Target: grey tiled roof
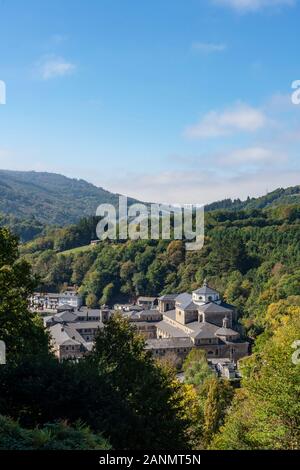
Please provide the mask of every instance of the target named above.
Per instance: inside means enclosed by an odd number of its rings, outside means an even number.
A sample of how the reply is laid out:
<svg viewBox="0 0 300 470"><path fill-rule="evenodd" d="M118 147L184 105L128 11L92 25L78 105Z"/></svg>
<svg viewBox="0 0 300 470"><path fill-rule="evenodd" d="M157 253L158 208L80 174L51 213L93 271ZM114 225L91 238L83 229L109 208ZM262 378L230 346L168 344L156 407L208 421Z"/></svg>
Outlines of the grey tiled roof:
<svg viewBox="0 0 300 470"><path fill-rule="evenodd" d="M195 304L192 300L192 295L188 293L185 293L178 295L176 299L176 305L180 306L178 307L184 310L196 310L198 309L198 305Z"/></svg>
<svg viewBox="0 0 300 470"><path fill-rule="evenodd" d="M173 301L177 298L179 294L166 294L159 297L159 300L169 301Z"/></svg>
<svg viewBox="0 0 300 470"><path fill-rule="evenodd" d="M68 304L59 304L57 308L57 310L62 311L74 310L74 307Z"/></svg>
<svg viewBox="0 0 300 470"><path fill-rule="evenodd" d="M215 334L219 336L239 336L239 334L238 332L233 330L229 328L224 328L222 327L217 330Z"/></svg>
<svg viewBox="0 0 300 470"><path fill-rule="evenodd" d="M52 317L54 321L59 321L72 322L76 321L77 317L77 314L72 312L66 311L64 311L56 314Z"/></svg>
<svg viewBox="0 0 300 470"><path fill-rule="evenodd" d="M72 327L77 330L82 329L92 329L103 328L104 326L105 325L101 322L99 321L85 321L81 322L78 322L72 323Z"/></svg>
<svg viewBox="0 0 300 470"><path fill-rule="evenodd" d="M181 329L174 326L168 323L167 321L163 320L156 324L157 329L160 329L169 335L173 337L188 337L188 334Z"/></svg>
<svg viewBox="0 0 300 470"><path fill-rule="evenodd" d="M215 302L211 302L198 306L198 309L203 312L213 312L220 313L224 312L224 314L228 312L228 310L232 310L227 307L227 305L225 308L224 304L219 304Z"/></svg>
<svg viewBox="0 0 300 470"><path fill-rule="evenodd" d="M156 297L155 297L142 296L138 297L137 301L153 302L158 298Z"/></svg>
<svg viewBox="0 0 300 470"><path fill-rule="evenodd" d="M205 295L213 294L217 294L219 293L215 290L206 285L203 285L203 286L199 288L194 291L196 294Z"/></svg>
<svg viewBox="0 0 300 470"><path fill-rule="evenodd" d="M197 322L193 322L187 325L187 326L194 330L192 334L191 332L191 337L199 339L210 339L215 338L215 334L219 327L210 323L206 322L201 323Z"/></svg>
<svg viewBox="0 0 300 470"><path fill-rule="evenodd" d="M165 339L149 339L146 343L146 349L150 350L153 349L164 349L185 348L192 348L193 344L190 338L167 338Z"/></svg>
<svg viewBox="0 0 300 470"><path fill-rule="evenodd" d="M57 324L49 328L49 331L52 338L54 342L58 345L66 344L65 343L66 341L70 341L71 340L75 342L72 344L83 344L85 343L83 339L79 333L76 330L69 326L62 326L61 324Z"/></svg>
<svg viewBox="0 0 300 470"><path fill-rule="evenodd" d="M78 316L89 316L96 317L94 316L100 317L100 309L93 309L85 307L81 307L80 309L76 310L77 317Z"/></svg>

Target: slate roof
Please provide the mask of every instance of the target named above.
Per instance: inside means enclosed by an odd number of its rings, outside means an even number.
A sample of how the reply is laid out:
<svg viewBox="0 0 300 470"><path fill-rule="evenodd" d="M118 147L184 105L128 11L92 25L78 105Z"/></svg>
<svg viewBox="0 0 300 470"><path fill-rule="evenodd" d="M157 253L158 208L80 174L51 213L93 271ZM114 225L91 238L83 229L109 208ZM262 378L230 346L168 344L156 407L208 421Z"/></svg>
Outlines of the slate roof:
<svg viewBox="0 0 300 470"><path fill-rule="evenodd" d="M72 324L72 327L77 330L82 329L92 329L103 328L104 326L104 324L102 322L98 321L85 321L81 322L76 322Z"/></svg>
<svg viewBox="0 0 300 470"><path fill-rule="evenodd" d="M186 348L192 348L193 344L190 338L167 338L163 339L150 339L146 342L146 346L145 348L146 350L157 349L163 349Z"/></svg>
<svg viewBox="0 0 300 470"><path fill-rule="evenodd" d="M179 294L166 294L159 297L159 300L168 301L173 301L177 298Z"/></svg>
<svg viewBox="0 0 300 470"><path fill-rule="evenodd" d="M226 328L222 327L217 330L215 334L218 336L239 336L239 334L238 332L233 330L229 328Z"/></svg>
<svg viewBox="0 0 300 470"><path fill-rule="evenodd" d="M205 322L201 323L197 322L193 322L186 325L194 331L189 335L192 337L198 339L210 339L215 338L216 331L217 331L219 327L211 323Z"/></svg>
<svg viewBox="0 0 300 470"><path fill-rule="evenodd" d="M179 328L176 327L164 320L162 320L156 324L157 329L160 329L168 334L173 337L176 337L187 338L189 335Z"/></svg>
<svg viewBox="0 0 300 470"><path fill-rule="evenodd" d="M79 333L73 328L69 326L62 326L61 324L57 324L49 328L50 333L53 340L57 345L62 345L67 343L65 342L68 342L68 344L85 344L84 340L83 339ZM73 343L69 343L71 341L73 341Z"/></svg>
<svg viewBox="0 0 300 470"><path fill-rule="evenodd" d="M93 309L85 307L81 307L80 309L76 310L77 315L80 316L89 316L96 317L94 316L100 317L100 309Z"/></svg>
<svg viewBox="0 0 300 470"><path fill-rule="evenodd" d="M224 304L219 304L215 302L208 302L208 303L201 305L198 306L198 309L203 312L208 313L212 312L215 313L222 313L226 314L230 309L226 306L225 308Z"/></svg>
<svg viewBox="0 0 300 470"><path fill-rule="evenodd" d="M62 311L69 311L74 310L74 307L68 304L59 304L57 308L57 310Z"/></svg>
<svg viewBox="0 0 300 470"><path fill-rule="evenodd" d="M195 304L192 300L192 295L188 293L185 293L178 295L176 299L176 305L180 306L178 307L184 310L198 310L198 305Z"/></svg>
<svg viewBox="0 0 300 470"><path fill-rule="evenodd" d="M216 294L220 294L215 290L206 285L203 285L203 286L194 291L194 293L202 295Z"/></svg>
<svg viewBox="0 0 300 470"><path fill-rule="evenodd" d="M76 321L77 317L77 314L73 312L65 311L61 312L56 314L52 317L54 321L60 321L71 322Z"/></svg>
<svg viewBox="0 0 300 470"><path fill-rule="evenodd" d="M152 302L154 302L157 298L157 297L141 296L139 297L138 297L137 301Z"/></svg>

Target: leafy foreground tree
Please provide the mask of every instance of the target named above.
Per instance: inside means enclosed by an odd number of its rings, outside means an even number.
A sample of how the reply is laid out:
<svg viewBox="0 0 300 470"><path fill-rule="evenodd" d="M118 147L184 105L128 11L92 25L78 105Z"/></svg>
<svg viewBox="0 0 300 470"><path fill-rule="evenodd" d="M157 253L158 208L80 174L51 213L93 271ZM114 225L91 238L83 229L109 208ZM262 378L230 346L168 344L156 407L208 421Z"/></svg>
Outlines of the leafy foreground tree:
<svg viewBox="0 0 300 470"><path fill-rule="evenodd" d="M60 363L48 352L48 339L40 319L27 310L28 299L34 287L35 282L27 262L18 260L18 240L2 227L0 234L0 338L5 341L7 348L7 364L0 367L0 414L7 416L19 421L21 426L30 429L60 420L66 420L73 427L78 420L87 424L95 434L102 433L116 449L162 449L185 448L189 446L188 432L190 423L184 400L183 388L169 369L158 366L144 349L144 342L135 332L126 321L119 318L113 319L99 335L92 356L78 363Z"/></svg>
<svg viewBox="0 0 300 470"><path fill-rule="evenodd" d="M234 389L227 380L222 380L217 378L208 364L205 351L197 349L193 349L188 355L184 363L185 380L186 386L193 387L196 395L195 405L197 410L197 419L193 425L193 443L196 448L207 448L214 434L218 432L219 428L224 424L225 417L227 413L234 395Z"/></svg>
<svg viewBox="0 0 300 470"><path fill-rule="evenodd" d="M0 450L108 450L111 448L108 442L100 435L92 433L89 427L83 425L79 422L72 427L65 422L60 422L53 424L48 424L41 428L29 429L22 428L17 422L9 418L0 416Z"/></svg>
<svg viewBox="0 0 300 470"><path fill-rule="evenodd" d="M292 346L300 337L300 318L292 316L281 326L275 332L273 337L266 341L260 352L245 360L244 361L243 372L244 376L243 387L236 395L231 412L228 416L219 434L216 435L210 447L216 449L299 449L300 445L300 366L299 355ZM294 360L291 359L294 353Z"/></svg>
<svg viewBox="0 0 300 470"><path fill-rule="evenodd" d="M48 338L44 330L41 320L28 311L28 298L34 288L35 280L32 275L29 264L23 260L18 260L18 241L6 228L0 228L0 339L4 341L6 345L7 355L7 361L16 361L19 357L32 354L48 354Z"/></svg>
<svg viewBox="0 0 300 470"><path fill-rule="evenodd" d="M205 351L198 349L193 349L188 355L184 362L183 366L183 370L185 374L185 381L187 384L191 384L198 388L202 385L206 378L213 376L213 371L208 365Z"/></svg>
<svg viewBox="0 0 300 470"><path fill-rule="evenodd" d="M203 441L206 448L212 440L212 438L218 431L223 424L234 394L234 390L228 380L222 380L214 377L212 378L206 379L202 391L202 395L206 395L206 399L204 403L204 426Z"/></svg>
<svg viewBox="0 0 300 470"><path fill-rule="evenodd" d="M189 447L188 434L191 422L185 406L184 387L176 380L174 371L155 362L149 353L144 350L144 339L135 332L126 319L115 315L108 323L105 329L101 330L96 337L95 346L89 361L96 365L102 382L111 386L113 390L118 392L127 405L134 413L127 425L127 431L120 443L122 448L137 449L181 449Z"/></svg>
<svg viewBox="0 0 300 470"><path fill-rule="evenodd" d="M54 357L26 357L18 362L0 367L0 414L9 416L19 421L22 426L30 429L60 420L66 421L73 427L78 420L87 424L95 434L101 433L116 449L161 449L186 448L190 446L193 428L196 418L193 407L194 401L194 394L177 381L173 371L158 367L152 359L141 349L134 350L134 345L139 344L140 340L125 321L124 329L129 335L129 341L120 346L119 326L106 337L113 349L117 343L119 350L113 357L109 352L109 347L104 350L108 355L100 363L98 353L77 363L67 362L59 363Z"/></svg>

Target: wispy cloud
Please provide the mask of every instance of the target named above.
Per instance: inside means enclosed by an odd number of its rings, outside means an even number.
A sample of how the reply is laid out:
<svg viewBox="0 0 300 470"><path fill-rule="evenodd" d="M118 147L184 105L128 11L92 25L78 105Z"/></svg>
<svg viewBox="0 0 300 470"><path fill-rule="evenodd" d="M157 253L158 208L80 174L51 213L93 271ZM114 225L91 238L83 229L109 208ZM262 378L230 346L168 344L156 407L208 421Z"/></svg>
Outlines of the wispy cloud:
<svg viewBox="0 0 300 470"><path fill-rule="evenodd" d="M263 111L252 107L243 103L236 103L233 107L220 111L211 111L202 117L199 122L186 128L184 133L187 138L194 139L201 139L212 138L231 135L237 132L253 132L263 128L267 123L267 118Z"/></svg>
<svg viewBox="0 0 300 470"><path fill-rule="evenodd" d="M54 34L51 36L51 40L55 45L59 45L64 42L67 41L68 37L67 35L63 34Z"/></svg>
<svg viewBox="0 0 300 470"><path fill-rule="evenodd" d="M38 75L44 80L49 80L54 78L61 77L72 74L76 70L76 65L73 63L68 61L62 57L57 56L53 55L47 55L42 58L37 65Z"/></svg>
<svg viewBox="0 0 300 470"><path fill-rule="evenodd" d="M169 203L173 204L196 203L202 204L212 202L229 197L234 198L239 197L245 199L249 196L260 196L279 187L285 187L299 184L300 170L290 170L287 168L271 168L266 179L266 173L259 168L250 171L238 171L232 174L217 173L211 170L203 171L202 169L192 170L172 171L158 174L156 173L129 174L125 172L123 176L119 176L112 184L112 179L106 182L105 187L109 190L134 197L140 200ZM99 184L103 185L103 179L99 178Z"/></svg>
<svg viewBox="0 0 300 470"><path fill-rule="evenodd" d="M225 51L227 49L227 45L223 43L202 42L201 42L194 42L192 45L192 49L200 53L205 54L216 53Z"/></svg>
<svg viewBox="0 0 300 470"><path fill-rule="evenodd" d="M267 164L273 163L274 165L284 161L287 159L286 155L278 152L275 153L272 149L260 146L253 146L249 147L237 149L227 154L222 156L217 159L218 163L224 166L234 166L235 170L239 168L244 168L265 166Z"/></svg>
<svg viewBox="0 0 300 470"><path fill-rule="evenodd" d="M246 12L251 12L258 11L265 8L274 8L282 6L293 6L296 2L296 0L212 0L213 3L219 5L231 8L241 13Z"/></svg>

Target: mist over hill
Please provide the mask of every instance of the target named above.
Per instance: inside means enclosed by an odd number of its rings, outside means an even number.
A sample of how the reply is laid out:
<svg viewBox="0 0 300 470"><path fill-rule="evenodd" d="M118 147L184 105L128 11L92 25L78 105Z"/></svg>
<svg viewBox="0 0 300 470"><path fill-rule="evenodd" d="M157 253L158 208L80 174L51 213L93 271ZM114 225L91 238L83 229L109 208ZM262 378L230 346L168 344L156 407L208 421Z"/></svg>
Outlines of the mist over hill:
<svg viewBox="0 0 300 470"><path fill-rule="evenodd" d="M80 179L69 178L59 174L43 172L27 171L20 171L0 170L0 213L19 218L33 218L44 224L54 225L58 225L62 226L78 222L79 219L86 216L94 215L99 204L106 203L110 203L116 206L118 203L118 195ZM128 203L133 203L138 201L128 197Z"/></svg>
<svg viewBox="0 0 300 470"><path fill-rule="evenodd" d="M0 170L0 205L1 225L7 225L25 241L29 240L42 233L45 226L65 226L79 222L82 218L94 215L99 204L110 203L117 207L119 195L96 186L82 179L71 178L58 174L45 172ZM258 198L248 198L244 201L237 199L226 199L206 205L206 211L224 210L233 211L263 209L281 205L300 204L300 186L285 188L280 188ZM128 198L128 205L140 201Z"/></svg>

